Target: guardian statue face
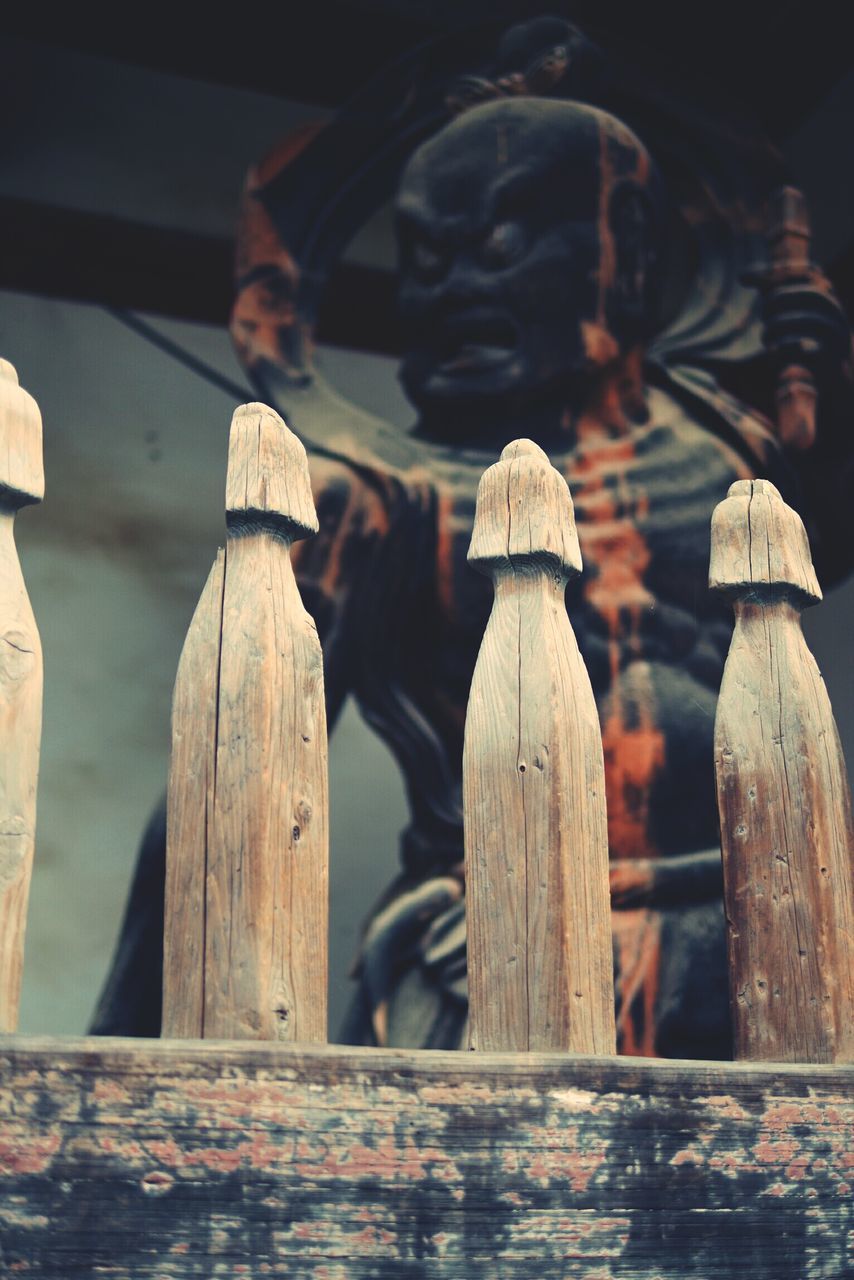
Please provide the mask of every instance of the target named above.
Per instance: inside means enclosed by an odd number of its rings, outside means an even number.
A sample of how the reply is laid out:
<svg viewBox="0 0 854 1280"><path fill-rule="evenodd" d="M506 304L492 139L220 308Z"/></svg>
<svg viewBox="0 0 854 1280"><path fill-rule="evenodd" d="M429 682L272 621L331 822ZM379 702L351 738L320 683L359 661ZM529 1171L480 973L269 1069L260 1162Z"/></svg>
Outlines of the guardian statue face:
<svg viewBox="0 0 854 1280"><path fill-rule="evenodd" d="M497 414L548 398L582 395L596 374L648 334L654 303L659 215L656 179L648 152L626 126L608 114L580 104L535 99L497 101L472 109L415 152L403 175L397 203L401 281L400 308L408 347L400 375L410 400L425 413L478 404Z"/></svg>

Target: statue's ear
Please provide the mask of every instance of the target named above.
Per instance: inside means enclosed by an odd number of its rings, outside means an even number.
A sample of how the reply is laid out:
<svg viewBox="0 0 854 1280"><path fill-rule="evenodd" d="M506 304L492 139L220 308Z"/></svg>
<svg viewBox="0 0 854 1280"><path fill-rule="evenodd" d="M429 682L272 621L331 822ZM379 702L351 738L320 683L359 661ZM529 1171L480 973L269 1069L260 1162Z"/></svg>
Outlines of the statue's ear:
<svg viewBox="0 0 854 1280"><path fill-rule="evenodd" d="M652 320L651 311L654 291L651 287L657 264L657 236L655 230L655 215L649 193L635 184L626 182L617 187L612 196L609 217L614 247L614 277L612 293L613 305L612 325L624 337L639 337L649 330Z"/></svg>

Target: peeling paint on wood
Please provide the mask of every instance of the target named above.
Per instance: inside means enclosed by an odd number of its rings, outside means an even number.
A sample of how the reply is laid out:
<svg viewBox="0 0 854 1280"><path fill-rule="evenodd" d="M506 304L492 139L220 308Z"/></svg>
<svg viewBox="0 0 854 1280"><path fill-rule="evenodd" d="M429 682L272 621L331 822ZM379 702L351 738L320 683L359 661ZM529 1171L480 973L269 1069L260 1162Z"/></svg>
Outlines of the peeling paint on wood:
<svg viewBox="0 0 854 1280"><path fill-rule="evenodd" d="M95 1274L144 1280L271 1275L320 1280L416 1279L655 1280L750 1276L752 1280L837 1280L854 1269L854 1067L692 1063L546 1055L465 1054L155 1041L5 1039L0 1040L0 1258L7 1274L68 1279Z"/></svg>

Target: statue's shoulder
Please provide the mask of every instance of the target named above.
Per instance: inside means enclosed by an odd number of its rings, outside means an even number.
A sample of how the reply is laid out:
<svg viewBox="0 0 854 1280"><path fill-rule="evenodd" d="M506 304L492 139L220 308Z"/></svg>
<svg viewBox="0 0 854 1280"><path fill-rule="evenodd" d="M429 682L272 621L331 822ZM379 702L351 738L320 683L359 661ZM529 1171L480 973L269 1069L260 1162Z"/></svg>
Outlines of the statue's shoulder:
<svg viewBox="0 0 854 1280"><path fill-rule="evenodd" d="M651 424L657 431L662 447L666 447L668 438L681 441L687 444L705 442L719 453L731 459L740 473L765 474L779 465L781 447L771 422L758 410L742 401L724 389L713 376L702 370L688 369L670 369L666 380L649 387L647 399Z"/></svg>
<svg viewBox="0 0 854 1280"><path fill-rule="evenodd" d="M313 494L319 522L321 539L339 535L356 540L369 535L386 532L395 498L380 468L369 468L341 457L309 450L309 465Z"/></svg>

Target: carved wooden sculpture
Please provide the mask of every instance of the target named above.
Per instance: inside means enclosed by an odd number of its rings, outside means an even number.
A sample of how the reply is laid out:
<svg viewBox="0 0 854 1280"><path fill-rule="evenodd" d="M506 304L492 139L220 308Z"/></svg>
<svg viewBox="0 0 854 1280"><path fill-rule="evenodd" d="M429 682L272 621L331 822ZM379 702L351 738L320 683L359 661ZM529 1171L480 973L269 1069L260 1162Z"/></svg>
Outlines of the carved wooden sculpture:
<svg viewBox="0 0 854 1280"><path fill-rule="evenodd" d="M710 586L733 599L736 623L722 682L715 727L715 757L722 842L735 1051L738 1057L769 1061L846 1062L854 1061L854 833L845 764L826 689L801 631L800 611L822 599L802 522L767 480L737 482L713 514Z"/></svg>
<svg viewBox="0 0 854 1280"><path fill-rule="evenodd" d="M499 462L485 472L480 484L469 562L494 580L495 600L474 673L468 705L463 770L466 863L470 1047L481 1050L572 1050L579 1053L611 1053L615 1049L613 963L609 904L607 830L601 736L594 697L563 602L567 580L582 570L571 500L565 481L534 442L521 439L505 447Z"/></svg>
<svg viewBox="0 0 854 1280"><path fill-rule="evenodd" d="M25 926L35 840L36 794L41 729L43 676L41 644L13 539L15 514L23 505L40 502L44 494L41 415L33 398L19 386L16 371L6 360L0 360L0 438L4 444L0 458L0 1031L16 1030L23 966Z"/></svg>
<svg viewBox="0 0 854 1280"><path fill-rule="evenodd" d="M241 234L233 333L260 397L280 406L309 448L321 533L294 551L298 582L324 642L329 723L349 693L396 757L405 778L412 819L401 840L402 871L364 933L358 999L342 1035L359 1043L457 1044L467 1017L461 785L464 707L491 599L486 585L466 564L478 478L506 444L522 436L536 441L571 485L585 570L567 589L567 606L596 697L603 732L616 964L618 1044L624 1053L724 1056L730 1052L717 821L712 774L714 706L731 630L730 610L705 594L710 513L735 479L768 476L789 499L801 493L822 581L838 580L851 566L850 423L854 409L843 350L850 334L826 283L812 267L808 282L775 278L763 306L744 274L768 257L764 207L786 178L767 141L719 95L709 110L636 65L601 56L565 19L544 17L503 32L478 65L416 51L338 120L293 140L251 176ZM335 394L312 363L310 337L325 273L368 210L389 197L397 184L402 380L416 414L411 433L394 430ZM97 1025L102 1030L152 1030L142 945L131 929L148 911L147 934L161 928L140 887ZM815 447L787 453L788 426L774 427L769 365L809 367L817 388ZM162 848L151 838L140 865L162 875ZM394 997L405 986L408 1014Z"/></svg>
<svg viewBox="0 0 854 1280"><path fill-rule="evenodd" d="M315 1041L326 1040L328 868L326 735L321 652L314 623L302 607L290 562L291 542L317 532L304 449L276 413L252 403L237 410L232 423L226 496L228 542L216 560L187 637L176 681L173 710L173 751L169 785L163 1030L169 1036Z"/></svg>

